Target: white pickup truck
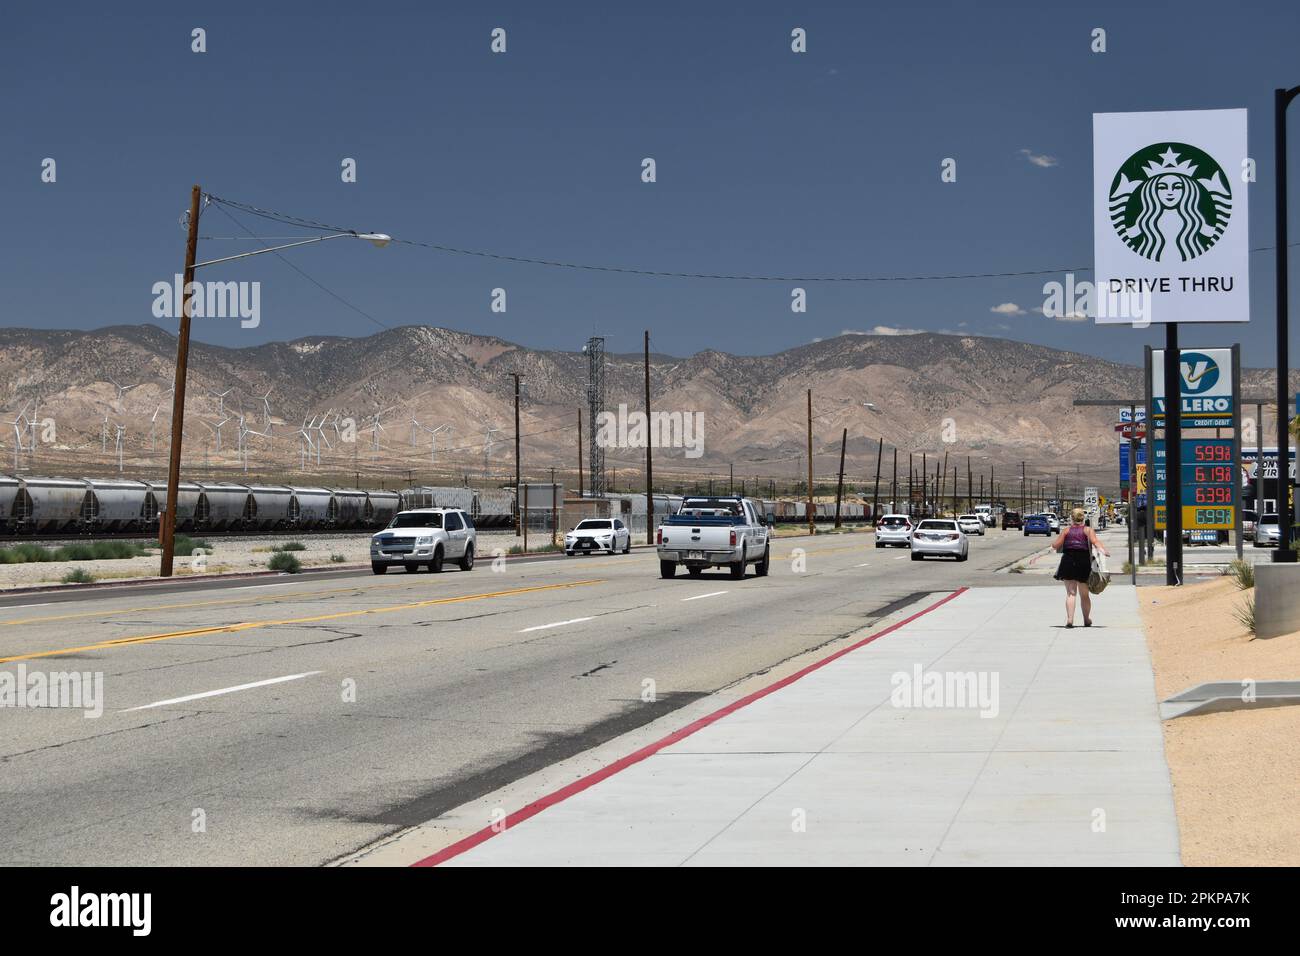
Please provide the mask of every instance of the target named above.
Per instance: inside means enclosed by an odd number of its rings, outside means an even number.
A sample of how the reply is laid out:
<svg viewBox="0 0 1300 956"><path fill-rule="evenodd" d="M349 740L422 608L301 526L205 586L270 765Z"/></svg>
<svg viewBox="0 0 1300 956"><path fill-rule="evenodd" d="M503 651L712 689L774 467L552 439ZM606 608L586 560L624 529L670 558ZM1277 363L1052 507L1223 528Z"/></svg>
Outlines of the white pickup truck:
<svg viewBox="0 0 1300 956"><path fill-rule="evenodd" d="M737 496L687 496L677 513L666 518L657 531L657 546L662 578L673 578L678 564L684 564L691 577L698 577L707 567L728 567L732 579L743 579L748 564L754 564L756 576L767 576L770 564L770 534L771 518L765 515L761 501Z"/></svg>

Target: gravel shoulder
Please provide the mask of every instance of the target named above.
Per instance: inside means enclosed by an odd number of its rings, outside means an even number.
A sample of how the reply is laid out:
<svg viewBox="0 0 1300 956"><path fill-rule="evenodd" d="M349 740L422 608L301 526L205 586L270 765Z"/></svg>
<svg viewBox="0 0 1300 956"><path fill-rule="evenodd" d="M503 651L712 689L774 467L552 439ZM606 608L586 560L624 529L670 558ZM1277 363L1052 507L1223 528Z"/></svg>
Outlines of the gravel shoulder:
<svg viewBox="0 0 1300 956"><path fill-rule="evenodd" d="M1300 706L1181 717L1164 722L1166 753L1173 780L1184 864L1198 866L1300 866ZM1179 588L1151 587L1140 590L1140 604L1160 700L1201 682L1282 679L1300 679L1300 632L1270 640L1255 640L1232 614L1250 592L1239 591L1230 578L1218 578L1206 583Z"/></svg>

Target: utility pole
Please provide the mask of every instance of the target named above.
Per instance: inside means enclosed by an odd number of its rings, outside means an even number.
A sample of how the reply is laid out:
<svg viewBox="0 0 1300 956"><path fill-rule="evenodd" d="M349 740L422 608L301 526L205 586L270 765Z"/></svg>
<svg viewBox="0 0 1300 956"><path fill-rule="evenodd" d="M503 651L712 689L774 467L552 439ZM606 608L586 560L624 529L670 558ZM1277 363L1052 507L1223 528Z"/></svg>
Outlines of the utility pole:
<svg viewBox="0 0 1300 956"><path fill-rule="evenodd" d="M973 511L973 487L971 465L971 460L969 454L967 457L967 475L968 481L967 485L968 513Z"/></svg>
<svg viewBox="0 0 1300 956"><path fill-rule="evenodd" d="M1275 88L1274 110L1275 128L1275 192L1276 300L1277 413L1278 461L1277 468L1279 543L1272 555L1273 562L1290 563L1297 561L1297 553L1291 548L1291 531L1293 523L1289 458L1290 438L1288 404L1289 380L1288 369L1289 343L1287 184L1287 135L1286 112L1290 102L1300 94L1300 85L1289 89ZM1175 450L1167 432L1166 453L1169 469L1177 468L1178 460L1167 457ZM1180 472L1171 469L1167 474L1174 477L1167 484L1171 491ZM1167 351L1177 354L1174 342ZM1181 535L1177 543L1181 560ZM1170 507L1181 502L1170 501ZM1170 376L1166 365L1166 380Z"/></svg>
<svg viewBox="0 0 1300 956"><path fill-rule="evenodd" d="M913 453L909 453L909 458L908 463L909 467L908 476L908 498L906 514L910 517L912 516L912 505L914 494L914 490L913 485L914 481L913 474Z"/></svg>
<svg viewBox="0 0 1300 956"><path fill-rule="evenodd" d="M647 433L646 448L646 487L647 509L647 544L655 545L653 486L652 455L651 442ZM651 421L650 388L649 337L649 330L644 331L644 383L646 420L648 429Z"/></svg>
<svg viewBox="0 0 1300 956"><path fill-rule="evenodd" d="M179 475L181 460L184 410L191 320L193 309L192 285L194 277L202 192L196 183L192 188L182 289L185 297L179 325L174 385L166 505L161 524L161 541L160 576L169 578L173 573L176 515L179 492Z"/></svg>
<svg viewBox="0 0 1300 956"><path fill-rule="evenodd" d="M813 456L812 433L812 391L810 387L807 391L807 446L808 462L807 471L808 477L807 500L807 513L809 534L815 534L815 510L813 490Z"/></svg>
<svg viewBox="0 0 1300 956"><path fill-rule="evenodd" d="M847 434L847 428L844 428L842 435L841 454L837 485L835 516L835 521L834 526L837 530L841 528L841 501L843 489L844 469Z"/></svg>
<svg viewBox="0 0 1300 956"><path fill-rule="evenodd" d="M874 524L877 514L881 467L881 462L883 451L883 435L878 442L878 456L876 472L875 486L873 494L873 508L871 518L871 522Z"/></svg>
<svg viewBox="0 0 1300 956"><path fill-rule="evenodd" d="M1025 463L1022 459L1021 496L1021 514L1023 518L1026 511L1026 480Z"/></svg>
<svg viewBox="0 0 1300 956"><path fill-rule="evenodd" d="M510 373L514 381L515 466L516 533L516 537L522 533L523 521L520 505L521 471L520 409L520 373Z"/></svg>
<svg viewBox="0 0 1300 956"><path fill-rule="evenodd" d="M923 458L921 472L921 513L920 517L924 518L928 516L929 487L927 454L923 451L922 456Z"/></svg>
<svg viewBox="0 0 1300 956"><path fill-rule="evenodd" d="M583 498L583 464L582 460L583 444L582 411L581 407L578 408L577 432L578 466L578 497Z"/></svg>

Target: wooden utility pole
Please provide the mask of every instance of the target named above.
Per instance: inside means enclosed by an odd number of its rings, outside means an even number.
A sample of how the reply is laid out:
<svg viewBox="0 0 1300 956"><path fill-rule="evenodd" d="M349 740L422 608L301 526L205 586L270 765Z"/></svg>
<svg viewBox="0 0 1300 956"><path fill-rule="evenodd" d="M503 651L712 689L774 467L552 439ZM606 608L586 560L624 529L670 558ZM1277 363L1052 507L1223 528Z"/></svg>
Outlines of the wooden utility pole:
<svg viewBox="0 0 1300 956"><path fill-rule="evenodd" d="M968 454L967 459L967 474L968 482L967 489L968 507L967 511L972 512L974 508L973 501L973 486L971 464L970 456Z"/></svg>
<svg viewBox="0 0 1300 956"><path fill-rule="evenodd" d="M834 528L841 529L841 503L843 488L844 470L846 446L847 434L847 428L843 428L842 436L841 453L839 470L838 474Z"/></svg>
<svg viewBox="0 0 1300 956"><path fill-rule="evenodd" d="M516 536L520 536L523 519L519 514L521 510L519 506L519 498L521 482L521 451L520 428L520 373L511 373L514 380L514 411L515 433L515 496L517 517L516 526Z"/></svg>
<svg viewBox="0 0 1300 956"><path fill-rule="evenodd" d="M202 191L198 184L192 187L182 291L184 299L179 325L174 385L166 503L160 527L161 544L160 577L170 577L173 573L176 515L179 492L179 476L181 461L184 411L191 318L193 309L192 285L194 277Z"/></svg>
<svg viewBox="0 0 1300 956"><path fill-rule="evenodd" d="M897 497L898 485L898 451L896 446L893 451L893 468L891 490L891 511L897 513L898 511Z"/></svg>
<svg viewBox="0 0 1300 956"><path fill-rule="evenodd" d="M808 457L807 474L808 478L807 493L807 513L809 533L815 535L815 510L813 490L813 457L812 434L812 389L807 389L807 453Z"/></svg>
<svg viewBox="0 0 1300 956"><path fill-rule="evenodd" d="M653 486L652 459L652 443L649 435L654 431L651 427L649 342L649 330L644 331L644 374L645 410L647 427L646 448L647 544L655 545Z"/></svg>

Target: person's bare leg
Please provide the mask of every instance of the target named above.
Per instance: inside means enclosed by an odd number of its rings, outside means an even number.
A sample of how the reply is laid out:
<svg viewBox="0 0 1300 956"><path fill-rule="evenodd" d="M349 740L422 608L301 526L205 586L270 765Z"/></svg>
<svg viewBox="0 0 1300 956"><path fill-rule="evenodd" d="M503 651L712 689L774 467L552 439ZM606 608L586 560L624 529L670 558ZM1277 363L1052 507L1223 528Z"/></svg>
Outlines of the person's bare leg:
<svg viewBox="0 0 1300 956"><path fill-rule="evenodd" d="M1086 586L1079 588L1081 604L1085 625L1091 625L1091 603L1090 594Z"/></svg>
<svg viewBox="0 0 1300 956"><path fill-rule="evenodd" d="M1067 624L1072 624L1075 611L1075 597L1077 586L1077 582L1071 581L1065 581L1066 595L1066 604Z"/></svg>

